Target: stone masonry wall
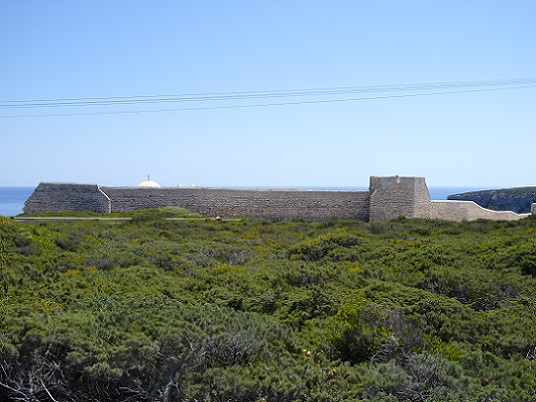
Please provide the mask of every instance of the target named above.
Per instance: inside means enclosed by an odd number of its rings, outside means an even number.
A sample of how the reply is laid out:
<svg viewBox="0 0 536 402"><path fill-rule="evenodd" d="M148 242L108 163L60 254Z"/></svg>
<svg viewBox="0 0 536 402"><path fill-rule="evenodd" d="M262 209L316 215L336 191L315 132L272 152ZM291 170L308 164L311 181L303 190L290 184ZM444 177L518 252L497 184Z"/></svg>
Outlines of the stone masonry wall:
<svg viewBox="0 0 536 402"><path fill-rule="evenodd" d="M39 184L32 194L25 203L23 210L26 213L56 212L65 211L78 211L104 213L110 213L111 209L110 199L100 190L98 185L94 184L60 183L48 183L44 182Z"/></svg>
<svg viewBox="0 0 536 402"><path fill-rule="evenodd" d="M384 221L395 219L400 216L404 216L408 218L430 218L431 199L424 178L420 177L401 177L397 176L389 177L378 177L372 176L370 179L370 190L371 194L370 205L370 221Z"/></svg>
<svg viewBox="0 0 536 402"><path fill-rule="evenodd" d="M124 212L147 208L155 208L167 206L178 206L211 217L222 217L245 216L275 221L297 218L313 221L325 221L331 218L354 219L368 221L369 213L369 191L290 190L278 189L234 189L212 188L145 188L123 187L101 187L111 200L112 212Z"/></svg>
<svg viewBox="0 0 536 402"><path fill-rule="evenodd" d="M102 213L135 211L140 209L170 206L179 206L209 217L222 217L245 216L274 221L302 218L311 221L324 221L334 218L369 221L384 221L404 216L408 218L424 218L460 221L477 219L514 220L523 218L529 214L517 214L507 211L493 211L485 209L470 201L431 201L424 178L396 177L370 177L370 191L351 191L260 189L186 188L99 187L95 184L55 183L41 183L27 200L24 207L24 213L58 212L63 211L81 211ZM532 204L531 212L536 215L536 204Z"/></svg>
<svg viewBox="0 0 536 402"><path fill-rule="evenodd" d="M486 209L472 201L457 201L453 200L443 201L437 201L435 200L431 202L431 214L430 218L437 219L455 221L470 221L478 219L501 220L518 220L528 216L531 214L520 214L510 211L497 211Z"/></svg>

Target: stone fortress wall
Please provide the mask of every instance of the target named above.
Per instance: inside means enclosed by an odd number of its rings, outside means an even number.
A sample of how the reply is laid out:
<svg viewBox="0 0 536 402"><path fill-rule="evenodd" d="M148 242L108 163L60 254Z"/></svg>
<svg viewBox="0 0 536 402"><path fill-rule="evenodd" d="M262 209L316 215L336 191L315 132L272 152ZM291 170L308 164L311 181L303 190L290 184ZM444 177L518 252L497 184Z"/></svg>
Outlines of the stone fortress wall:
<svg viewBox="0 0 536 402"><path fill-rule="evenodd" d="M430 218L457 221L470 221L479 219L500 220L518 220L528 216L531 214L520 214L510 211L498 211L486 209L472 201L456 201L452 200L446 201L437 201L433 200L431 204L431 211ZM532 204L532 214L536 214L535 208L536 204Z"/></svg>
<svg viewBox="0 0 536 402"><path fill-rule="evenodd" d="M103 191L111 198L111 212L132 211L147 208L156 208L172 205L182 207L194 212L211 217L221 217L246 216L274 221L292 219L297 217L312 221L323 221L335 217L346 219L368 220L369 210L369 191L321 191L269 189L236 189L214 188L143 188L121 187L102 187Z"/></svg>
<svg viewBox="0 0 536 402"><path fill-rule="evenodd" d="M529 215L487 210L470 201L431 201L424 177L378 177L372 176L369 190L352 191L326 190L246 189L210 188L154 188L132 187L106 187L93 184L59 183L41 183L25 203L24 213L34 213L68 211L81 211L102 213L135 211L140 209L173 206L182 207L209 217L225 217L246 216L273 221L301 218L311 221L326 221L333 218L369 221L385 221L403 216L407 218L424 218L460 221L464 220L485 219L505 220L520 219Z"/></svg>
<svg viewBox="0 0 536 402"><path fill-rule="evenodd" d="M400 216L415 218L429 218L431 201L428 189L424 178L406 177L395 176L393 177L378 177L372 176L370 179L370 204L369 221L385 221L398 218Z"/></svg>
<svg viewBox="0 0 536 402"><path fill-rule="evenodd" d="M102 213L111 213L111 202L108 196L102 191L98 185L94 184L64 183L46 183L42 182L37 187L25 203L24 210L27 213L56 212L67 211L82 211Z"/></svg>

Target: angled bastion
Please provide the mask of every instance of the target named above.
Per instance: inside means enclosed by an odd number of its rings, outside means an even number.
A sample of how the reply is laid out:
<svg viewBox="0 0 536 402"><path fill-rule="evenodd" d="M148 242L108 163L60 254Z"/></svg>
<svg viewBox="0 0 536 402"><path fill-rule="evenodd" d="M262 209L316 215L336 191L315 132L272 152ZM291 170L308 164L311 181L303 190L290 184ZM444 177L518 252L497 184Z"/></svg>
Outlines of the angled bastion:
<svg viewBox="0 0 536 402"><path fill-rule="evenodd" d="M47 212L59 212L63 211L78 212L86 212L111 213L111 202L108 196L101 190L97 184L61 183L41 182L25 203L23 211L29 214Z"/></svg>

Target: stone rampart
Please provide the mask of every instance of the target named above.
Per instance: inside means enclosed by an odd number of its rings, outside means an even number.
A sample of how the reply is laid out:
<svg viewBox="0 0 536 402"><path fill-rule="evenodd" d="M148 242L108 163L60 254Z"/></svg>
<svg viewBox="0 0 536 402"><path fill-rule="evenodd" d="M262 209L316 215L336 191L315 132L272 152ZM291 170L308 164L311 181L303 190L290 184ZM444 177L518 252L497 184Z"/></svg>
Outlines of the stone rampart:
<svg viewBox="0 0 536 402"><path fill-rule="evenodd" d="M520 214L510 211L497 211L486 209L471 201L456 201L452 200L444 201L434 201L431 202L431 214L430 218L437 219L455 221L471 221L479 219L498 220L518 220L531 215L529 214Z"/></svg>
<svg viewBox="0 0 536 402"><path fill-rule="evenodd" d="M174 206L182 207L209 217L223 217L246 216L274 221L302 218L311 221L324 221L334 218L370 221L386 221L403 216L407 218L425 218L459 221L480 219L509 220L521 219L529 214L518 214L507 211L494 211L485 209L470 201L431 201L424 178L392 176L394 177L370 177L370 190L360 191L322 190L187 188L109 187L100 187L94 184L58 183L41 183L25 203L24 213L33 213L69 211L79 211L103 213L118 212L128 212L141 209ZM532 214L536 213L536 204L532 204Z"/></svg>
<svg viewBox="0 0 536 402"><path fill-rule="evenodd" d="M274 221L302 218L311 221L325 221L331 218L368 220L369 212L369 191L296 190L272 189L235 189L213 188L145 188L123 187L101 187L111 200L112 212L125 212L148 208L157 208L167 206L178 206L211 217L221 217L246 216Z"/></svg>
<svg viewBox="0 0 536 402"><path fill-rule="evenodd" d="M39 184L32 194L25 203L23 210L26 213L57 212L66 211L107 213L111 213L111 202L107 195L101 191L98 185L94 184L62 183L50 183L44 182Z"/></svg>
<svg viewBox="0 0 536 402"><path fill-rule="evenodd" d="M399 216L403 216L407 218L430 218L430 204L431 200L424 178L420 177L401 177L397 176L389 177L378 177L372 176L370 179L370 190L371 194L370 205L370 221L385 221L398 218Z"/></svg>

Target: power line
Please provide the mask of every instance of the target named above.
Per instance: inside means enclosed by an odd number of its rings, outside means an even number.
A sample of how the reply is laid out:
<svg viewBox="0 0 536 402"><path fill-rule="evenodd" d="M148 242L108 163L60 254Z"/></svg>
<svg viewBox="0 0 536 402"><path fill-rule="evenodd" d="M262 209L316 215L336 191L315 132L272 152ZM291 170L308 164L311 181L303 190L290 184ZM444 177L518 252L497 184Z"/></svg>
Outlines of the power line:
<svg viewBox="0 0 536 402"><path fill-rule="evenodd" d="M62 107L69 106L93 106L127 104L182 102L217 101L226 100L259 99L277 97L318 96L375 92L393 92L421 90L478 87L527 85L536 84L536 78L523 78L519 79L505 79L428 83L384 85L351 87L340 87L284 90L254 91L169 95L161 95L113 97L73 98L18 100L8 100L0 101L0 109L15 108Z"/></svg>
<svg viewBox="0 0 536 402"><path fill-rule="evenodd" d="M129 114L171 112L264 107L326 103L359 101L411 97L454 94L476 92L531 88L536 87L536 78L527 78L525 79L495 80L489 81L468 81L444 83L418 84L386 86L319 88L307 90L283 90L236 92L171 96L121 97L97 98L79 98L48 100L12 101L7 105L0 105L0 109L17 107L12 102L21 102L20 107L33 108L45 107L86 106L100 106L179 102L195 102L254 99L264 99L286 97L340 95L345 95L359 93L413 91L417 89L444 89L467 88L458 90L384 95L337 99L320 99L305 101L292 101L255 104L223 105L167 109L94 112L43 114L0 116L0 118L58 117ZM492 84L496 87L482 88ZM42 101L43 104L34 105Z"/></svg>

